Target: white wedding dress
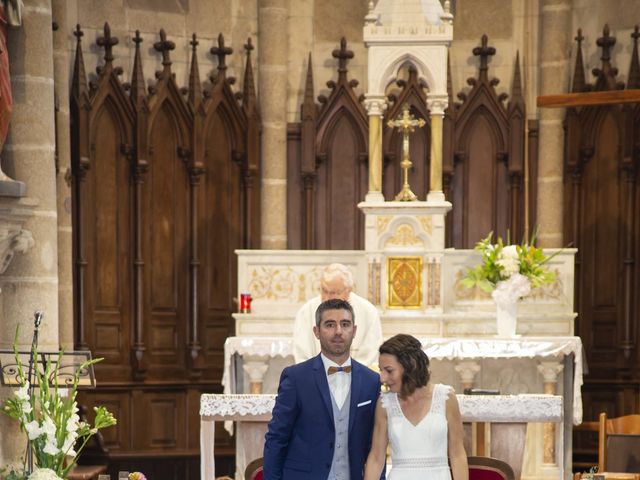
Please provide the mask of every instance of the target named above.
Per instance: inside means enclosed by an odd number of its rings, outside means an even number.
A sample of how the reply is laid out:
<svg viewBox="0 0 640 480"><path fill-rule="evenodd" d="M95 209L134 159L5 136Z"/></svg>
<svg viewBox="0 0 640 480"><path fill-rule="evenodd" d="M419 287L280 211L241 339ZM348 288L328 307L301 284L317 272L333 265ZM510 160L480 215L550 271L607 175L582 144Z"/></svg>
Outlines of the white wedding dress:
<svg viewBox="0 0 640 480"><path fill-rule="evenodd" d="M389 440L391 447L391 471L387 478L389 480L451 480L451 476L448 462L448 429L446 415L446 401L451 387L436 383L433 390L433 396L429 412L415 426L404 416L396 393L382 393L382 404L387 414Z"/></svg>

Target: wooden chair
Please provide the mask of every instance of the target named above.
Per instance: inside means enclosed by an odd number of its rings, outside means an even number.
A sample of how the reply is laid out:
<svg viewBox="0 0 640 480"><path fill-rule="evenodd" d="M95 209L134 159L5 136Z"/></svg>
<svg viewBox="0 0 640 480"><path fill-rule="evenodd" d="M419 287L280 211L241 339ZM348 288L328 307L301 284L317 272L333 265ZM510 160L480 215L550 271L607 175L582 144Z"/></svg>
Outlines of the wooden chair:
<svg viewBox="0 0 640 480"><path fill-rule="evenodd" d="M244 476L245 480L263 480L264 476L263 471L263 458L258 458L249 463L246 468Z"/></svg>
<svg viewBox="0 0 640 480"><path fill-rule="evenodd" d="M515 480L515 475L511 466L505 462L501 460L489 457L473 456L468 457L469 475L469 480Z"/></svg>
<svg viewBox="0 0 640 480"><path fill-rule="evenodd" d="M70 480L97 480L99 475L107 472L107 465L75 465L68 474L67 479Z"/></svg>
<svg viewBox="0 0 640 480"><path fill-rule="evenodd" d="M599 431L598 472L613 472L640 473L640 414L630 415L609 419L604 411L600 414L599 425Z"/></svg>
<svg viewBox="0 0 640 480"><path fill-rule="evenodd" d="M591 480L640 480L640 474L628 473L604 473L599 476L598 473L593 474L579 473L575 473L573 479L574 480L584 480L588 478Z"/></svg>

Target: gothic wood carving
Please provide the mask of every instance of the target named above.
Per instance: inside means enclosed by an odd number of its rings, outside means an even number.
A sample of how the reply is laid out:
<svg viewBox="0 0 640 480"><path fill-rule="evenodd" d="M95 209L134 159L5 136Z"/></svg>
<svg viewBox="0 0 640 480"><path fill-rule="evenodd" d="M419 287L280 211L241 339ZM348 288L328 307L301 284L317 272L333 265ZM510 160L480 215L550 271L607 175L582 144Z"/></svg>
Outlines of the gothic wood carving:
<svg viewBox="0 0 640 480"><path fill-rule="evenodd" d="M589 368L584 387L585 420L596 420L601 411L607 411L611 417L637 412L640 359L638 352L638 321L640 317L640 303L636 299L640 277L640 269L636 257L640 247L640 192L637 181L637 173L640 160L640 104L626 104L568 108L565 116L566 144L564 191L564 241L578 248L576 259L576 303L578 314L576 330L584 342ZM585 79L582 51L583 36L578 29L576 59L571 92L627 90L640 88L640 63L638 57L638 26L632 34L633 50L626 86L617 79L618 69L613 66L611 53L616 40L605 25L602 36L596 42L602 51L601 66L593 69L594 83L590 85ZM580 432L576 437L576 448L596 450L592 439Z"/></svg>
<svg viewBox="0 0 640 480"><path fill-rule="evenodd" d="M292 153L287 162L297 171L292 176L298 189L290 188L289 203L301 205L289 211L288 230L298 244L288 244L295 248L334 249L358 249L363 247L364 218L356 204L364 198L367 187L367 155L368 121L366 112L354 90L358 82L347 78L347 61L353 57L353 52L347 49L346 39L342 38L339 49L333 51L332 56L338 60L338 80L326 82L331 91L330 96L319 96L320 106L313 101L313 77L310 57L308 67L304 101L302 108L302 122L299 128L299 154ZM296 128L290 134L298 135Z"/></svg>
<svg viewBox="0 0 640 480"><path fill-rule="evenodd" d="M447 216L447 244L458 248L471 248L490 231L505 238L508 232L512 240L519 241L523 235L524 201L524 156L525 108L522 93L519 60L516 56L510 102L505 106L506 94L497 94L495 88L500 80L488 76L488 61L495 53L495 48L489 46L487 36L483 35L481 45L473 49L473 55L480 57L479 76L466 80L472 88L468 93L459 93L458 98L462 100L461 104L450 104L445 115L445 132L443 168L445 195L453 204L453 209ZM530 179L530 184L535 183L535 179Z"/></svg>
<svg viewBox="0 0 640 480"><path fill-rule="evenodd" d="M74 227L74 286L76 345L106 359L96 367L99 388L82 396L86 404L111 404L122 421L105 439L111 458L152 456L168 449L186 457L198 455L198 396L204 392L220 391L224 339L233 333L231 314L235 310L236 282L235 248L259 248L259 145L260 123L251 64L251 40L247 41L243 91L233 92L234 78L227 75L226 57L232 53L221 35L210 53L217 58L217 74L208 87L202 87L197 59L198 40L194 33L191 43L192 54L188 88L179 88L171 67L174 44L162 29L153 47L163 58L155 83L146 88L142 66L140 32L134 36L134 60L130 84L120 83L121 67L114 67L113 47L119 44L106 23L97 45L104 49L104 62L93 81L88 82L82 55L80 26L76 28L77 46L71 94Z"/></svg>

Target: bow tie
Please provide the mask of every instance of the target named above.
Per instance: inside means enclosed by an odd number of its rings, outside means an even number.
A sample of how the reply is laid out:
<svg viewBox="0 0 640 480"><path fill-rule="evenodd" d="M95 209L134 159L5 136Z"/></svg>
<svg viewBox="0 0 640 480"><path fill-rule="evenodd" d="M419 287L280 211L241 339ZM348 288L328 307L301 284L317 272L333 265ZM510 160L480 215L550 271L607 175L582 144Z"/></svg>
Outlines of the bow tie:
<svg viewBox="0 0 640 480"><path fill-rule="evenodd" d="M348 366L343 366L345 367L340 366L336 367L337 366L330 366L327 371L328 375L331 375L340 372L350 373L352 368L350 365Z"/></svg>

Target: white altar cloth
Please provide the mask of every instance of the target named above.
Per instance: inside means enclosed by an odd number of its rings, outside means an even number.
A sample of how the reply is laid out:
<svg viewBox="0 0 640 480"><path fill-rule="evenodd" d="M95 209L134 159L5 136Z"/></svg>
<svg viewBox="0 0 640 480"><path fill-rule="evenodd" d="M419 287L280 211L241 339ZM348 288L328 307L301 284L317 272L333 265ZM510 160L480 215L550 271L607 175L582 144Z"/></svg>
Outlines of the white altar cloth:
<svg viewBox="0 0 640 480"><path fill-rule="evenodd" d="M542 359L573 354L574 358L573 387L573 422L576 426L582 422L582 409L581 388L583 381L583 349L580 337L522 337L513 339L491 338L437 338L421 339L424 350L430 359L449 360L468 360L492 358L538 358ZM222 382L225 394L235 393L236 380L232 360L234 354L257 356L265 356L271 358L292 356L292 339L283 337L228 337L225 343L225 362Z"/></svg>
<svg viewBox="0 0 640 480"><path fill-rule="evenodd" d="M561 396L537 394L519 395L457 395L463 422L518 423L541 422L563 422L563 400ZM201 480L211 480L215 478L214 444L215 438L215 421L227 420L233 417L253 421L269 421L275 401L276 395L270 394L255 395L245 394L202 394L200 404L201 430L200 440L201 444Z"/></svg>

